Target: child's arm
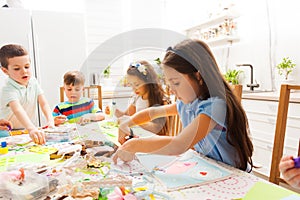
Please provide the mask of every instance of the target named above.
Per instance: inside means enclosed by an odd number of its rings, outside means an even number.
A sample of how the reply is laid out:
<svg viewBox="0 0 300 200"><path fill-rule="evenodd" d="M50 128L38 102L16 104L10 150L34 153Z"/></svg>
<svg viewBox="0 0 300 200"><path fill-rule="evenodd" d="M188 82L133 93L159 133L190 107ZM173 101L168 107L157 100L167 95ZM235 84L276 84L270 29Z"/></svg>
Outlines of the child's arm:
<svg viewBox="0 0 300 200"><path fill-rule="evenodd" d="M100 121L105 119L105 115L104 114L101 110L101 109L98 108L98 105L97 107L92 99L91 98L90 105L92 105L92 109L88 111L91 113L84 114L80 119L79 121L80 125L82 123L87 123L91 121Z"/></svg>
<svg viewBox="0 0 300 200"><path fill-rule="evenodd" d="M116 164L118 158L124 161L130 161L134 158L134 154L137 152L149 153L165 155L178 155L183 153L205 137L215 127L216 123L208 116L204 114L201 114L196 118L176 136L158 136L143 138L137 138L131 139L123 144L117 151L114 155L113 160ZM118 133L120 133L121 126Z"/></svg>
<svg viewBox="0 0 300 200"><path fill-rule="evenodd" d="M125 115L130 116L131 116L136 113L136 107L132 104L129 105L129 106L124 112L119 109L116 109L115 111L115 115L118 119L119 118Z"/></svg>
<svg viewBox="0 0 300 200"><path fill-rule="evenodd" d="M163 127L164 127L164 123L146 122L148 123L140 125L140 127L142 127L144 129L156 134L159 134Z"/></svg>
<svg viewBox="0 0 300 200"><path fill-rule="evenodd" d="M80 119L78 123L80 124L84 123L88 123L92 121L100 121L105 119L105 115L101 112L97 113L92 113L84 114Z"/></svg>
<svg viewBox="0 0 300 200"><path fill-rule="evenodd" d="M146 109L140 111L136 113L125 121L124 121L120 124L119 133L119 141L122 145L125 141L125 137L130 135L129 130L128 132L128 127L130 127L138 125L142 125L147 123L155 119L168 116L175 115L177 114L177 111L176 104L168 104L170 105L166 105L157 107L150 107Z"/></svg>
<svg viewBox="0 0 300 200"><path fill-rule="evenodd" d="M54 119L52 115L52 112L48 103L44 95L42 94L41 93L38 97L38 101L42 111L47 121L47 125L50 127L54 127Z"/></svg>
<svg viewBox="0 0 300 200"><path fill-rule="evenodd" d="M19 102L20 101L14 100L9 103L9 107L11 108L13 112L16 117L20 122L29 132L29 134L31 138L35 143L40 144L44 144L45 142L45 137L43 133L37 129L33 123L32 123L27 114Z"/></svg>

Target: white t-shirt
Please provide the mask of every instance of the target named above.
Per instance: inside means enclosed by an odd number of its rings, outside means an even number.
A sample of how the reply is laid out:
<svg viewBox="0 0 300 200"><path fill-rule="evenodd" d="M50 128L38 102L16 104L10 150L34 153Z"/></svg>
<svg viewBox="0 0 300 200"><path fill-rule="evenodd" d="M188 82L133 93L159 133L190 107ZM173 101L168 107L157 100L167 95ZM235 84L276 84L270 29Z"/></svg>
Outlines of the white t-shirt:
<svg viewBox="0 0 300 200"><path fill-rule="evenodd" d="M31 77L31 78L27 86L21 85L12 79L8 77L7 81L2 89L0 93L0 118L3 118L12 122L14 128L24 128L24 127L18 120L8 105L10 101L18 100L24 109L31 121L34 123L37 121L37 108L38 96L43 93L43 92L39 85L37 81L34 77Z"/></svg>
<svg viewBox="0 0 300 200"><path fill-rule="evenodd" d="M136 112L138 112L149 107L149 103L148 100L143 100L141 96L137 95L136 95L134 96L133 97L131 103L132 104L136 107Z"/></svg>

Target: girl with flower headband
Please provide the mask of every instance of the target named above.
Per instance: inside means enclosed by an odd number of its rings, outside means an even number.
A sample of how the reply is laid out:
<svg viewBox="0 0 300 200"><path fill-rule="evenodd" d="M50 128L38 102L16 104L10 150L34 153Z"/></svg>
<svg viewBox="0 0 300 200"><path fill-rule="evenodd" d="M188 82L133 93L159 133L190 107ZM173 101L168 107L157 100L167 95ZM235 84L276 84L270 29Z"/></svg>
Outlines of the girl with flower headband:
<svg viewBox="0 0 300 200"><path fill-rule="evenodd" d="M219 70L215 59L207 44L199 40L192 40L188 39L181 42L174 47L168 49L162 63L165 77L177 99L176 103L168 105L146 109L130 117L130 119L120 124L119 131L119 141L122 145L118 149L113 158L115 164L119 158L126 162L134 159L135 152L140 152L167 155L180 155L192 147L198 152L218 161L220 161L245 171L251 171L253 165L252 161L253 145L249 136L249 132L248 121L244 110L242 106ZM176 115L178 114L182 123L183 127L182 131L176 136L166 136L142 138L136 138L126 141L124 137L130 135L130 127L141 124L154 119L158 117Z"/></svg>
<svg viewBox="0 0 300 200"><path fill-rule="evenodd" d="M136 113L140 111L150 107L163 105L168 103L168 98L166 98L165 93L160 83L157 75L152 66L146 61L142 60L142 61L131 63L127 71L127 79L135 94L132 99L128 108L124 112L118 109L115 110L115 116L119 118L119 121L123 121L128 118L122 116L131 116ZM140 126L143 128L159 135L165 135L169 130L166 121L167 121L165 117L161 117L163 118L156 119Z"/></svg>

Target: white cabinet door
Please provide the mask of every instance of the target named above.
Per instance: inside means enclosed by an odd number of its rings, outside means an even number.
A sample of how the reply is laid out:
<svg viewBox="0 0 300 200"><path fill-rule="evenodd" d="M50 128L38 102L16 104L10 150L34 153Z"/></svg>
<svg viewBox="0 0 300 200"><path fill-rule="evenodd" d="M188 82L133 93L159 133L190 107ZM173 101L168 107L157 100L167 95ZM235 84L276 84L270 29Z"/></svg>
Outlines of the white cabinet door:
<svg viewBox="0 0 300 200"><path fill-rule="evenodd" d="M23 46L29 51L31 57L32 55L32 44L30 14L28 10L20 9L4 8L0 8L0 28L1 26L0 35L0 47L7 44L19 44ZM7 76L0 69L0 87L2 87Z"/></svg>
<svg viewBox="0 0 300 200"><path fill-rule="evenodd" d="M81 66L84 62L86 58L86 46L85 23L84 15L79 13L68 13L44 11L32 11L32 19L35 55L36 66L37 66L38 79L49 103L52 109L59 101L59 87L63 85L63 74L70 70L80 70Z"/></svg>

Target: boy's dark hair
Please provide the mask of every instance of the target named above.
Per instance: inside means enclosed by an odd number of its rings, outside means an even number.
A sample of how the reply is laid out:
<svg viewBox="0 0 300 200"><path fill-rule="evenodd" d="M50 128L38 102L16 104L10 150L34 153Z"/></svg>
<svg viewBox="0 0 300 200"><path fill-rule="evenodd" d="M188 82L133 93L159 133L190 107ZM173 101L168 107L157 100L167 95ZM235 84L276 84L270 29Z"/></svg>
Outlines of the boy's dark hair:
<svg viewBox="0 0 300 200"><path fill-rule="evenodd" d="M7 44L9 45L4 45L0 50L0 62L1 66L7 69L8 69L8 59L15 57L21 56L28 55L28 52L23 46L15 44Z"/></svg>
<svg viewBox="0 0 300 200"><path fill-rule="evenodd" d="M85 79L84 74L79 71L70 71L66 73L65 74L63 78L64 78L64 84L67 85L84 85Z"/></svg>

